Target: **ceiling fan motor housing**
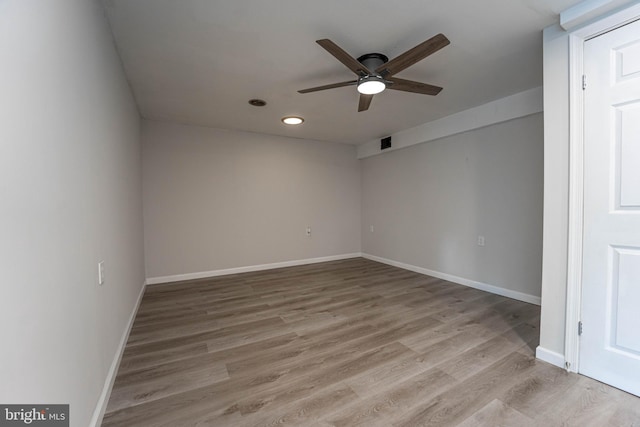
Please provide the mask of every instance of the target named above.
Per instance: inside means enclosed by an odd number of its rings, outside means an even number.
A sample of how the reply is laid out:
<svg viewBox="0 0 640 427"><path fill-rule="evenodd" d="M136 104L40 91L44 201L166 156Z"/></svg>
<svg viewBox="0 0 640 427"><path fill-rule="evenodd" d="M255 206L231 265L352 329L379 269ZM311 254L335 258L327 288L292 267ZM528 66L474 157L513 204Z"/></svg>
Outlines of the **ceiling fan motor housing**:
<svg viewBox="0 0 640 427"><path fill-rule="evenodd" d="M388 57L382 54L378 53L368 53L370 54L365 54L359 57L357 60L368 69L372 71L376 70L377 68L387 62L388 62Z"/></svg>
<svg viewBox="0 0 640 427"><path fill-rule="evenodd" d="M369 74L365 74L360 77L357 84L358 92L365 95L373 95L382 92L387 86L387 82L382 76L382 75L375 71L382 65L388 61L388 59L385 55L378 53L371 53L363 55L358 58L358 62L365 66L370 72Z"/></svg>

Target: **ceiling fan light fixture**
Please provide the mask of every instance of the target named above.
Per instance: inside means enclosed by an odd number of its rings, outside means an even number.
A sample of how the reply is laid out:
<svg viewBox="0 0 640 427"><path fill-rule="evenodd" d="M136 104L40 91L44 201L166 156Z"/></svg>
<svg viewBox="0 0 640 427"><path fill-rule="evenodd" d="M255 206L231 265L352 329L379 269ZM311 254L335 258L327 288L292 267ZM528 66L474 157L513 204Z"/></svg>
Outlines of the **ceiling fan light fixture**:
<svg viewBox="0 0 640 427"><path fill-rule="evenodd" d="M375 75L370 75L360 78L358 81L357 89L359 93L367 95L374 95L379 93L385 90L386 86L383 78Z"/></svg>
<svg viewBox="0 0 640 427"><path fill-rule="evenodd" d="M286 116L281 119L281 120L284 124L291 125L298 125L303 123L304 121L305 120L301 117L295 116Z"/></svg>

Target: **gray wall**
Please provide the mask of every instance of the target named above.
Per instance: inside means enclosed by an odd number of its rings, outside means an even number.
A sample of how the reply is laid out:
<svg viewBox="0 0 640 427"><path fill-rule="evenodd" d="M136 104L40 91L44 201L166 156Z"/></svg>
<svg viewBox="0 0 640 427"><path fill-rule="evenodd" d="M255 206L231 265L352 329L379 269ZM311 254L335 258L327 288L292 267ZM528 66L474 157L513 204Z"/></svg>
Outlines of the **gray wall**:
<svg viewBox="0 0 640 427"><path fill-rule="evenodd" d="M100 6L97 2L81 0L32 1L7 0L0 2L0 118L0 213L0 335L3 341L0 356L0 403L67 403L71 405L71 426L88 426L144 280L142 227L141 156L139 141L139 118ZM101 259L106 264L106 284L99 287L97 283L97 264Z"/></svg>
<svg viewBox="0 0 640 427"><path fill-rule="evenodd" d="M568 253L569 200L569 34L556 25L546 28L544 32L544 112L545 125L544 144L544 239L540 347L564 356Z"/></svg>
<svg viewBox="0 0 640 427"><path fill-rule="evenodd" d="M364 253L538 297L540 293L542 245L543 135L542 113L528 116L362 160L362 244ZM486 246L479 247L476 240L479 235L486 237Z"/></svg>
<svg viewBox="0 0 640 427"><path fill-rule="evenodd" d="M360 170L355 147L350 145L304 140L250 133L145 121L143 127L145 256L147 278L153 278L360 252ZM306 236L306 226L313 228L311 237Z"/></svg>

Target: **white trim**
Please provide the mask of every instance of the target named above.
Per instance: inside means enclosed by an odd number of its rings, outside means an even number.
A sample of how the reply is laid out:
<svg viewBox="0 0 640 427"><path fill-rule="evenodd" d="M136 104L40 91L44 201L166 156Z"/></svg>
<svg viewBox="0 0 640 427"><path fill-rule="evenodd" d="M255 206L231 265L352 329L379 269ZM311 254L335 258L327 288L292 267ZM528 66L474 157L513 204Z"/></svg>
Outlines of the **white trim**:
<svg viewBox="0 0 640 427"><path fill-rule="evenodd" d="M570 34L569 41L569 68L570 86L569 90L570 126L569 142L570 146L569 160L570 164L569 187L569 217L567 295L565 315L565 350L566 368L572 372L579 372L579 357L580 343L578 335L578 323L581 319L583 234L584 186L584 165L583 161L584 143L584 136L583 132L584 122L583 114L584 106L583 91L581 85L584 64L583 51L586 40L640 18L640 4L636 4L623 10L615 12Z"/></svg>
<svg viewBox="0 0 640 427"><path fill-rule="evenodd" d="M206 278L235 274L273 269L287 267L318 263L332 261L361 257L361 253L353 253L322 257L273 263L256 265L232 268L208 271L174 275L148 278L145 284L152 285Z"/></svg>
<svg viewBox="0 0 640 427"><path fill-rule="evenodd" d="M420 267L388 259L365 253L362 253L362 257L368 259L397 267L422 274L438 278L491 293L503 296L525 302L537 305L541 305L541 298L536 296L476 281Z"/></svg>
<svg viewBox="0 0 640 427"><path fill-rule="evenodd" d="M582 77L584 73L583 55L584 39L571 34L569 38L570 73L569 100L570 104L569 127L569 213L568 238L567 303L565 314L565 358L567 371L578 372L579 360L579 346L578 325L581 315L583 215L584 197L584 166L583 162L584 142L583 122L584 104L584 91L582 87Z"/></svg>
<svg viewBox="0 0 640 427"><path fill-rule="evenodd" d="M392 134L392 148L380 150L380 139L373 140L357 146L358 159L364 158L427 142L476 129L542 112L543 108L543 94L542 87L537 87L478 106L452 115Z"/></svg>
<svg viewBox="0 0 640 427"><path fill-rule="evenodd" d="M612 0L585 0L565 10L560 13L560 26L564 29L568 31L574 28L582 22L583 23L591 14L599 14L606 7L611 5Z"/></svg>
<svg viewBox="0 0 640 427"><path fill-rule="evenodd" d="M610 0L601 2L598 0L585 0L583 4L593 3L592 5L582 10L582 14L578 15L578 6L583 5L581 3L561 13L561 27L567 31L571 31L576 30L572 33L584 39L591 38L603 33L611 30L637 19L640 13L640 3L636 0ZM572 16L568 15L573 8L576 13ZM563 14L565 15L565 22L562 24Z"/></svg>
<svg viewBox="0 0 640 427"><path fill-rule="evenodd" d="M565 361L563 355L553 351L547 349L540 346L536 347L536 358L561 368L565 368Z"/></svg>
<svg viewBox="0 0 640 427"><path fill-rule="evenodd" d="M134 307L131 314L127 325L124 331L117 351L113 360L107 376L105 382L103 389L90 422L90 426L95 427L99 427L102 423L103 418L106 411L109 399L125 347L144 294L146 288L146 284L143 284Z"/></svg>

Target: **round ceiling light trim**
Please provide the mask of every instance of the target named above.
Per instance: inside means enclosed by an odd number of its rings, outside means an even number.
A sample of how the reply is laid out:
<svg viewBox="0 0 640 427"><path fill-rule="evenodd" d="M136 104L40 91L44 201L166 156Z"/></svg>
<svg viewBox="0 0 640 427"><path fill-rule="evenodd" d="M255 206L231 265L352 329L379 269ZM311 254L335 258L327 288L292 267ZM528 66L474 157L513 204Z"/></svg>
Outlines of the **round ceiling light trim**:
<svg viewBox="0 0 640 427"><path fill-rule="evenodd" d="M267 104L266 101L265 101L261 99L252 99L248 101L249 104L256 107L263 107Z"/></svg>
<svg viewBox="0 0 640 427"><path fill-rule="evenodd" d="M284 124L291 125L299 125L303 123L304 121L305 120L301 117L297 116L286 116L281 119L281 120Z"/></svg>

